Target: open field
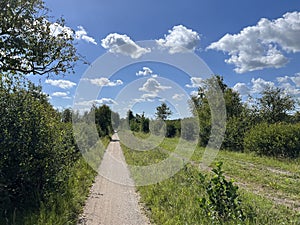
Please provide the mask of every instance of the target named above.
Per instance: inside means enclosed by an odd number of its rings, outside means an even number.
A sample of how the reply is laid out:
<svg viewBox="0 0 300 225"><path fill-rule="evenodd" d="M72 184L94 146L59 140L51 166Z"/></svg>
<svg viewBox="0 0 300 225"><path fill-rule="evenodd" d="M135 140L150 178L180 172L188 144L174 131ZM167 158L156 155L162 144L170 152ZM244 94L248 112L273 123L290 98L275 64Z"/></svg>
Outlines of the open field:
<svg viewBox="0 0 300 225"><path fill-rule="evenodd" d="M242 224L300 224L300 194L299 190L300 180L300 160L282 160L264 157L260 157L253 154L224 151L220 151L213 164L220 161L223 161L223 169L228 180L233 179L239 188L239 193L242 201L241 206L246 216L246 220ZM210 177L211 173L209 169L206 171L200 171L198 166L201 161L204 150L203 148L197 147L187 166L171 178L157 184L139 187L138 189L141 195L142 200L148 209L149 216L155 224L212 224L212 220L207 219L200 205L200 200L204 193L199 176L200 173ZM178 138L166 139L157 147L148 151L132 151L124 145L121 146L125 154L126 160L129 165L147 165L154 162L158 162L168 157L168 153L174 151L178 142ZM239 223L236 221L229 221L228 224ZM136 134L140 137L147 137L142 134ZM133 172L133 178L139 179L141 178L135 177Z"/></svg>

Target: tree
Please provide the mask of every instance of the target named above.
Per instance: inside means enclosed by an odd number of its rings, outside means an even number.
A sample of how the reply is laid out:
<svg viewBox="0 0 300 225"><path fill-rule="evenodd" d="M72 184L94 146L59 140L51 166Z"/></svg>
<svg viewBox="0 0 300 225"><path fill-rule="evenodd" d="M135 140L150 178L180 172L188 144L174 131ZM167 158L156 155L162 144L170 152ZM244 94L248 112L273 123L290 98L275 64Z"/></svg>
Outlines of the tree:
<svg viewBox="0 0 300 225"><path fill-rule="evenodd" d="M148 133L150 131L149 126L150 121L148 117L147 119L144 114L144 112L141 117L141 131L145 133Z"/></svg>
<svg viewBox="0 0 300 225"><path fill-rule="evenodd" d="M99 107L95 107L95 122L98 127L98 131L100 136L102 136L109 135L112 130L111 110L108 105L103 105Z"/></svg>
<svg viewBox="0 0 300 225"><path fill-rule="evenodd" d="M62 121L62 122L67 123L72 122L72 110L68 108L66 109L61 113Z"/></svg>
<svg viewBox="0 0 300 225"><path fill-rule="evenodd" d="M28 81L20 79L14 82L10 80L0 80L0 180L1 186L5 188L0 188L0 217L2 217L2 202L5 206L5 210L15 210L24 207L21 203L26 203L26 207L37 204L37 194L42 200L49 189L58 190L59 185L56 180L59 174L74 161L76 153L74 141L70 124L64 124L60 122L60 115L51 105L48 101L46 96L41 89Z"/></svg>
<svg viewBox="0 0 300 225"><path fill-rule="evenodd" d="M163 103L155 109L157 110L156 114L157 118L159 119L166 120L172 113L170 109L168 108L170 107L167 107L166 103Z"/></svg>
<svg viewBox="0 0 300 225"><path fill-rule="evenodd" d="M283 89L281 89L277 87L266 87L262 92L262 97L258 99L259 103L259 112L263 121L265 121L269 123L274 123L287 120L288 116L288 114L287 113L295 108L295 102L291 96L284 93Z"/></svg>
<svg viewBox="0 0 300 225"><path fill-rule="evenodd" d="M0 73L16 74L37 74L64 73L71 69L72 70L74 66L74 62L78 60L75 47L73 42L74 38L74 31L66 27L62 18L53 23L49 21L48 10L44 5L43 0L0 0Z"/></svg>
<svg viewBox="0 0 300 225"><path fill-rule="evenodd" d="M120 117L118 113L112 111L111 114L112 126L114 130L117 130L120 124Z"/></svg>
<svg viewBox="0 0 300 225"><path fill-rule="evenodd" d="M232 118L240 117L243 111L243 105L240 98L239 94L227 86L224 82L223 77L216 75L204 81L204 85L198 89L198 96L191 96L190 107L193 115L199 118L199 144L202 146L207 146L210 136L212 127L211 124L214 123L217 127L214 132L218 132L223 129L221 124L219 125L219 120L223 119L225 115L222 111L224 106L224 102L222 102L222 98L224 98L226 110L226 120L227 124L237 120ZM227 129L225 135L224 139L224 143L227 145L222 147L231 147L232 142L230 137L233 137L232 130ZM214 116L214 120L212 123L212 108L215 115Z"/></svg>

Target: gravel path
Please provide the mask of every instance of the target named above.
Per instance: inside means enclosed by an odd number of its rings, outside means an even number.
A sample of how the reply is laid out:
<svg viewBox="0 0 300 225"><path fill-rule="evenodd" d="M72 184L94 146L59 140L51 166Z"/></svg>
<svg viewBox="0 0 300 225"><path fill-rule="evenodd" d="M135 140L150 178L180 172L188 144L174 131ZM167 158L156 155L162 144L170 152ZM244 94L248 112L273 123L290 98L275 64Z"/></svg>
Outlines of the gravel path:
<svg viewBox="0 0 300 225"><path fill-rule="evenodd" d="M139 203L139 196L135 191L134 182L130 177L130 173L127 167L123 153L118 141L118 135L114 133L113 140L109 145L105 153L99 169L99 173L96 178L94 185L91 189L90 194L85 206L84 211L79 220L78 225L138 225L151 224L143 212Z"/></svg>

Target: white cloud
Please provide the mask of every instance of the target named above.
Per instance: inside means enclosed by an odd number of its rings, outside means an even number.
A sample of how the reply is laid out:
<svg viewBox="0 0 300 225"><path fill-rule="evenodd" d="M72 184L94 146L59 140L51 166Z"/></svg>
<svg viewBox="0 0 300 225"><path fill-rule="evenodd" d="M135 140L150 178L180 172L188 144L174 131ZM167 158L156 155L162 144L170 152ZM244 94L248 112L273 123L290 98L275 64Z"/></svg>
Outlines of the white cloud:
<svg viewBox="0 0 300 225"><path fill-rule="evenodd" d="M55 92L51 94L53 95L51 96L56 97L68 97L69 93L70 92Z"/></svg>
<svg viewBox="0 0 300 225"><path fill-rule="evenodd" d="M198 77L191 77L191 84L187 84L186 87L191 88L197 88L203 85L203 81L204 81L202 78Z"/></svg>
<svg viewBox="0 0 300 225"><path fill-rule="evenodd" d="M143 76L152 75L153 73L153 72L150 68L146 67L143 67L142 70L138 71L136 74L136 76Z"/></svg>
<svg viewBox="0 0 300 225"><path fill-rule="evenodd" d="M74 32L70 27L66 26L61 26L61 25L57 23L53 23L49 25L50 30L50 34L53 36L58 37L58 36L63 34L62 38L64 38L64 36L68 38L73 37L78 40L83 40L89 43L91 43L97 45L97 43L94 38L93 38L89 36L88 35L86 31L82 26L77 26L78 30Z"/></svg>
<svg viewBox="0 0 300 225"><path fill-rule="evenodd" d="M244 73L250 71L260 70L266 68L279 68L285 65L289 60L284 56L283 51L296 53L300 51L300 12L285 13L283 17L272 21L267 19L263 18L254 26L250 26L245 28L235 35L227 34L218 41L211 44L207 49L211 49L223 51L229 54L230 58L225 60L226 63L235 65L235 71L238 73Z"/></svg>
<svg viewBox="0 0 300 225"><path fill-rule="evenodd" d="M294 86L289 83L284 83L280 85L280 89L281 87L284 91L286 93L292 96L300 96L300 89L298 89Z"/></svg>
<svg viewBox="0 0 300 225"><path fill-rule="evenodd" d="M190 94L192 96L198 96L198 91L191 91Z"/></svg>
<svg viewBox="0 0 300 225"><path fill-rule="evenodd" d="M250 92L250 90L245 83L236 83L234 87L233 86L233 90L239 93L241 94L239 95L248 95Z"/></svg>
<svg viewBox="0 0 300 225"><path fill-rule="evenodd" d="M300 73L295 74L297 75L291 77L291 79L295 84L297 87L300 87Z"/></svg>
<svg viewBox="0 0 300 225"><path fill-rule="evenodd" d="M93 38L89 36L88 36L86 31L82 26L78 26L79 31L78 29L75 33L75 38L78 40L84 40L89 43L91 43L95 45L97 45L97 43L94 38Z"/></svg>
<svg viewBox="0 0 300 225"><path fill-rule="evenodd" d="M251 93L257 94L255 93L260 93L267 87L275 87L275 84L273 82L269 81L265 81L265 80L261 78L257 78L257 79L252 78L251 82L253 86L252 87Z"/></svg>
<svg viewBox="0 0 300 225"><path fill-rule="evenodd" d="M164 39L160 39L156 42L161 46L169 49L169 51L171 54L189 51L194 51L196 48L200 40L200 37L198 33L190 29L189 29L182 25L178 25L171 28L173 29L168 31L169 35L165 35Z"/></svg>
<svg viewBox="0 0 300 225"><path fill-rule="evenodd" d="M53 36L57 37L59 35L63 34L67 36L69 38L73 36L74 35L74 31L69 27L65 26L61 26L60 24L56 23L52 23L52 25L51 23L49 27L50 29L50 34Z"/></svg>
<svg viewBox="0 0 300 225"><path fill-rule="evenodd" d="M143 55L150 52L152 50L144 48L143 48L138 45L126 35L122 35L117 33L111 33L105 38L101 40L101 44L103 48L107 49L112 53L119 53L124 55L129 56L134 59L139 58Z"/></svg>
<svg viewBox="0 0 300 225"><path fill-rule="evenodd" d="M76 83L66 80L56 80L48 79L44 82L53 86L54 86L64 89L70 89L75 86L76 86Z"/></svg>
<svg viewBox="0 0 300 225"><path fill-rule="evenodd" d="M146 82L147 83L144 83L143 87L139 88L140 91L148 92L153 93L157 93L157 92L165 90L170 88L172 88L168 86L164 86L160 84L157 80L153 78L149 78Z"/></svg>
<svg viewBox="0 0 300 225"><path fill-rule="evenodd" d="M110 98L100 98L102 99L93 100L78 102L75 104L78 106L82 106L91 107L92 105L96 105L111 104L116 104L117 106L117 102Z"/></svg>
<svg viewBox="0 0 300 225"><path fill-rule="evenodd" d="M177 101L181 101L183 99L184 95L185 94L175 94L172 96L172 100L173 99Z"/></svg>
<svg viewBox="0 0 300 225"><path fill-rule="evenodd" d="M91 83L95 85L104 87L105 86L111 87L118 86L123 84L123 81L121 80L112 81L107 78L103 77L99 78L91 79L85 79L83 80L87 80Z"/></svg>
<svg viewBox="0 0 300 225"><path fill-rule="evenodd" d="M290 79L290 77L289 76L286 76L282 77L278 77L276 78L277 82L281 83L285 83L289 81Z"/></svg>

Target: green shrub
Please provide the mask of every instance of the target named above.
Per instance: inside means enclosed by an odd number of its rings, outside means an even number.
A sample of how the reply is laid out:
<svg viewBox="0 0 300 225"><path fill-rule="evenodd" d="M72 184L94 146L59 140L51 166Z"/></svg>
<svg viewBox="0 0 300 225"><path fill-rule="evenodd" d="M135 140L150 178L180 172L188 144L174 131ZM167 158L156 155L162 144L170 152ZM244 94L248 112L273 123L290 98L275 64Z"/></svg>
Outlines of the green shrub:
<svg viewBox="0 0 300 225"><path fill-rule="evenodd" d="M209 217L215 222L224 222L232 220L238 220L243 221L245 218L242 210L240 206L241 205L241 201L237 192L238 187L234 185L232 181L227 181L224 175L221 167L223 163L221 162L216 164L217 167L212 170L215 175L205 184L205 189L208 197L203 197L201 200L201 205L204 209Z"/></svg>
<svg viewBox="0 0 300 225"><path fill-rule="evenodd" d="M244 140L244 146L246 151L256 152L260 155L263 155L277 157L294 158L299 156L300 150L300 124L287 124L283 123L271 124L263 123L254 127L246 133Z"/></svg>
<svg viewBox="0 0 300 225"><path fill-rule="evenodd" d="M48 103L47 96L42 93L41 88L35 86L29 82L17 80L13 82L3 79L0 85L0 184L0 208L1 206L0 216L6 211L18 209L24 207L35 207L38 202L49 192L56 191L59 187L62 181L57 180L57 174L59 174L75 160L77 156L77 152L72 134L71 126L61 122L59 113Z"/></svg>

